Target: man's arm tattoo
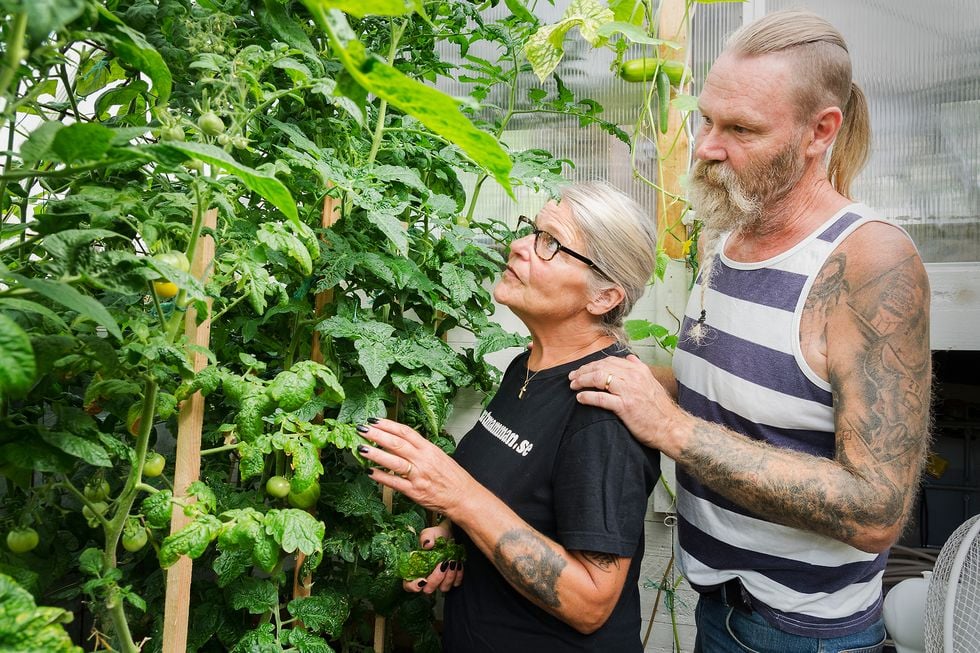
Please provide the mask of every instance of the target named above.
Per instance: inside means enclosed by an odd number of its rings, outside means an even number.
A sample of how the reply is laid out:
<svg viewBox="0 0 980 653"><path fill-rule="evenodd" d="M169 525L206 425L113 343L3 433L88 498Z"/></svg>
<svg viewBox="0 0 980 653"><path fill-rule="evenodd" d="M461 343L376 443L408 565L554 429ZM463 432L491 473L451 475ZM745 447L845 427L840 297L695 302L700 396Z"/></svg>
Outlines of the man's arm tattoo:
<svg viewBox="0 0 980 653"><path fill-rule="evenodd" d="M562 557L552 550L543 539L531 531L515 529L505 532L498 541L494 549L494 564L507 581L517 589L544 606L551 608L559 608L561 604L557 589L557 580L567 563Z"/></svg>
<svg viewBox="0 0 980 653"><path fill-rule="evenodd" d="M928 339L928 292L918 267L910 257L857 287L848 282L846 254L840 253L829 258L809 294L805 310L826 319L835 311L847 311L860 340L854 350L853 367L829 370L836 411L837 462L868 483L828 486L826 479L803 473L789 484L785 478L768 483L765 479L771 478L760 442L750 448L725 446L732 441L713 425L698 424L700 446L688 451L687 468L705 484L756 513L786 524L844 539L856 534L858 524L890 526L905 518L910 495L909 469L921 469L928 441L930 365ZM800 458L801 469L805 469L806 459Z"/></svg>

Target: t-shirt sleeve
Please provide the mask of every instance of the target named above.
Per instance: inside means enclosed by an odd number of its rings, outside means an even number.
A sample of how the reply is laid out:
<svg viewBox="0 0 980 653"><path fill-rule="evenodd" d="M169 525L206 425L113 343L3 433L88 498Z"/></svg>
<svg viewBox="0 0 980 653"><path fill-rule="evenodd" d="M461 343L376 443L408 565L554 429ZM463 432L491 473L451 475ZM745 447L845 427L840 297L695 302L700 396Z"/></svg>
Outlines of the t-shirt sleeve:
<svg viewBox="0 0 980 653"><path fill-rule="evenodd" d="M598 421L566 435L558 453L554 475L555 510L559 540L566 549L602 552L624 557L634 556L642 535L649 494L659 475L659 466L653 463L653 456L634 440L621 422L615 418Z"/></svg>

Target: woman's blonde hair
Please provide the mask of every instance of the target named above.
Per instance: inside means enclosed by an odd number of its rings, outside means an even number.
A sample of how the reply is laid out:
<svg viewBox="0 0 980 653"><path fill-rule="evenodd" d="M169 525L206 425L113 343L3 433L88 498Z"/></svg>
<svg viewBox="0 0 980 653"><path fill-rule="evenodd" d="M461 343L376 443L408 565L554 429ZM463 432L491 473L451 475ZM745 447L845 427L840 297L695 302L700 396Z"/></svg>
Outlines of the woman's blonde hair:
<svg viewBox="0 0 980 653"><path fill-rule="evenodd" d="M596 293L613 286L618 286L624 293L624 299L615 307L600 317L603 328L624 345L628 340L623 325L624 320L645 290L652 277L656 262L656 220L628 195L605 181L592 181L572 184L563 188L559 202L569 206L576 226L585 244L585 253L602 273L592 268L590 280L590 291Z"/></svg>
<svg viewBox="0 0 980 653"><path fill-rule="evenodd" d="M724 51L749 56L780 54L788 56L798 72L797 95L799 102L799 121L806 121L817 112L830 106L842 108L843 121L828 162L828 176L835 189L842 195L849 198L851 184L867 160L871 141L870 116L864 94L853 80L850 55L844 38L830 23L812 12L801 10L785 10L772 13L739 29L728 40Z"/></svg>

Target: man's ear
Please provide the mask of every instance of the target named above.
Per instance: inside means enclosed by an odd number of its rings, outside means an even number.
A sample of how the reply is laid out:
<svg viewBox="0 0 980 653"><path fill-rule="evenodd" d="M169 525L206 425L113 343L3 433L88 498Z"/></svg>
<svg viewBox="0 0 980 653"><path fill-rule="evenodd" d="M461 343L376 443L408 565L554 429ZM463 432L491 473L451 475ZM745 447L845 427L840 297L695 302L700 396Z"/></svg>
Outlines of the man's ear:
<svg viewBox="0 0 980 653"><path fill-rule="evenodd" d="M625 292L618 286L612 286L603 289L596 294L587 306L587 310L592 314L597 316L606 314L620 304L625 298Z"/></svg>
<svg viewBox="0 0 980 653"><path fill-rule="evenodd" d="M831 149L843 123L843 114L839 107L833 106L820 111L814 118L811 124L811 140L807 147L807 154L811 156L822 156Z"/></svg>

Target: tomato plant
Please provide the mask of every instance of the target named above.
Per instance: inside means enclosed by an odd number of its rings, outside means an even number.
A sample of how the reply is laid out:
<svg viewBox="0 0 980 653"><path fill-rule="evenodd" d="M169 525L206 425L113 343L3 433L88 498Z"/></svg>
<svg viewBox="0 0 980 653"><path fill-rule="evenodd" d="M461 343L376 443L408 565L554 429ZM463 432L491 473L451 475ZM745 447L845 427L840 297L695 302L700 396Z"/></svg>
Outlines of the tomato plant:
<svg viewBox="0 0 980 653"><path fill-rule="evenodd" d="M528 93L528 109L516 104L528 67L521 46L539 25L527 10L495 19L484 17L482 3L405 4L366 1L325 3L287 0L200 2L192 0L1 0L0 118L6 138L0 180L0 496L4 522L32 523L46 556L0 554L0 561L43 605L52 594L90 610L100 645L128 653L162 648L164 570L184 555L196 558L189 640L195 650L363 650L373 635L363 625L378 614L413 636L418 651L437 647L431 598L404 594L395 568L399 553L412 550L428 516L397 496L390 511L358 462L356 424L371 416L392 415L450 450L443 426L459 388L490 392L499 376L485 356L524 341L495 323L487 282L498 274L510 230L479 202L484 183L555 194L563 164L544 150L511 151L501 137L511 120L521 113L563 114L626 139L591 100L578 101L560 80ZM175 449L180 409L197 392L205 402L200 479L177 498L162 468ZM474 80L466 103L438 90L431 81L464 75ZM185 316L211 320L208 346L188 346ZM216 250L203 278L190 272L208 237ZM294 590L291 570L298 565L314 589L310 597ZM185 530L169 533L173 509L192 518ZM467 332L474 344L463 347L446 342L451 329ZM478 45L500 54L492 62L470 53ZM462 54L458 67L443 59L446 46ZM199 372L189 362L195 353L209 361ZM216 227L204 227L208 210L217 211Z"/></svg>

